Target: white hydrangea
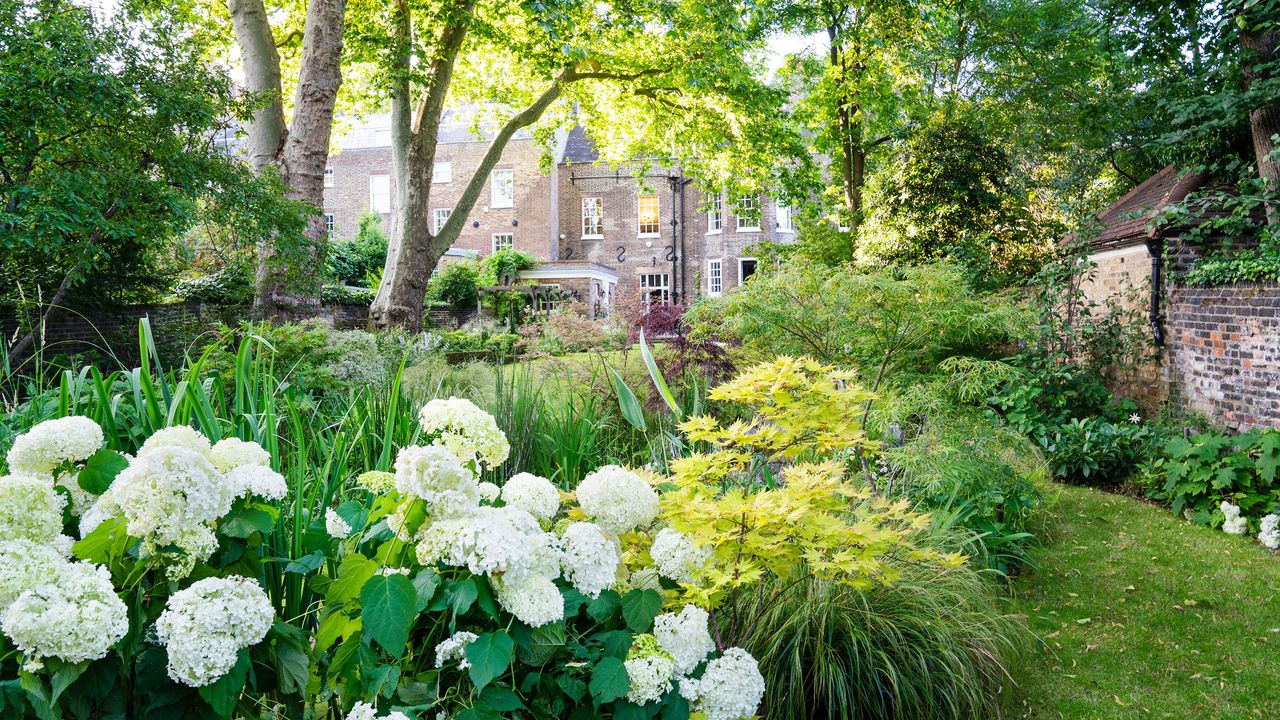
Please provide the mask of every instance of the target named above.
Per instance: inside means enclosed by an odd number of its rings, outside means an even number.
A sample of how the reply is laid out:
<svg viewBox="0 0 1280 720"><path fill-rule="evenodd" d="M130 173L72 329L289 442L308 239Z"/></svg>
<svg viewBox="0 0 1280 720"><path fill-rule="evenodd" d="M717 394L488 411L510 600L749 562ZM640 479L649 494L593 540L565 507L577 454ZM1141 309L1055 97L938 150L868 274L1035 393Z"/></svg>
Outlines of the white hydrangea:
<svg viewBox="0 0 1280 720"><path fill-rule="evenodd" d="M496 501L500 496L501 492L501 488L492 482L485 481L478 483L477 487L480 498L485 501L490 502Z"/></svg>
<svg viewBox="0 0 1280 720"><path fill-rule="evenodd" d="M269 500L283 500L287 494L288 490L284 476L267 466L254 464L245 464L233 468L226 472L227 481L233 486L236 497L245 497L250 495Z"/></svg>
<svg viewBox="0 0 1280 720"><path fill-rule="evenodd" d="M253 465L269 467L271 460L270 454L260 445L253 441L245 441L237 437L228 437L214 444L211 448L209 453L210 459L215 468L222 472L227 472L235 468L247 465Z"/></svg>
<svg viewBox="0 0 1280 720"><path fill-rule="evenodd" d="M95 502L81 514L79 524L80 538L86 537L105 521L111 518L120 516L119 510L115 502L112 488L108 487L102 495L98 496Z"/></svg>
<svg viewBox="0 0 1280 720"><path fill-rule="evenodd" d="M198 453L207 459L211 453L211 445L209 439L203 434L189 426L171 426L157 431L147 439L139 449L139 455L161 448L181 448Z"/></svg>
<svg viewBox="0 0 1280 720"><path fill-rule="evenodd" d="M525 472L521 472L507 480L501 490L501 498L505 504L521 508L541 520L551 520L560 508L560 494L558 489L547 479Z"/></svg>
<svg viewBox="0 0 1280 720"><path fill-rule="evenodd" d="M565 613L563 597L552 579L540 575L526 574L511 578L491 579L498 602L518 619L531 627L537 627L555 622L562 619Z"/></svg>
<svg viewBox="0 0 1280 720"><path fill-rule="evenodd" d="M512 507L496 508L481 505L470 516L437 521L422 530L416 552L420 562L427 566L438 562L457 567L465 567L475 574L510 576L528 574L546 575L554 578L559 573L559 559L553 543L554 538L541 530L536 520L525 511Z"/></svg>
<svg viewBox="0 0 1280 720"><path fill-rule="evenodd" d="M630 587L634 589L650 589L662 591L658 570L652 567L644 567L631 572L627 582Z"/></svg>
<svg viewBox="0 0 1280 720"><path fill-rule="evenodd" d="M57 475L54 481L55 488L65 488L70 497L70 513L76 517L81 517L97 501L98 496L81 488L79 484L78 474L73 472L65 472Z"/></svg>
<svg viewBox="0 0 1280 720"><path fill-rule="evenodd" d="M67 563L68 555L63 548L46 542L39 542L26 539L0 541L0 610L11 604L22 592L44 584L55 583L62 569Z"/></svg>
<svg viewBox="0 0 1280 720"><path fill-rule="evenodd" d="M0 478L0 540L25 539L36 541L47 541L59 535L62 529L62 514L67 499L55 490L51 479L24 475L7 475Z"/></svg>
<svg viewBox="0 0 1280 720"><path fill-rule="evenodd" d="M503 463L509 455L510 447L506 436L498 427L493 417L468 400L456 398L430 400L419 412L419 422L424 434L432 439L432 445L445 448L463 463L475 461L477 470L484 468L491 469Z"/></svg>
<svg viewBox="0 0 1280 720"><path fill-rule="evenodd" d="M352 531L352 527L332 508L327 508L325 514L325 524L326 532L331 536L338 539L343 539L349 536Z"/></svg>
<svg viewBox="0 0 1280 720"><path fill-rule="evenodd" d="M595 598L614 584L621 559L618 547L596 524L577 521L566 528L560 542L561 565L565 578L582 594Z"/></svg>
<svg viewBox="0 0 1280 720"><path fill-rule="evenodd" d="M235 664L239 650L261 642L274 621L274 609L269 598L255 580L238 576L223 578L206 578L171 596L164 611L156 622L157 638L166 646L169 658L168 673L173 680L194 687L204 686L225 675Z"/></svg>
<svg viewBox="0 0 1280 720"><path fill-rule="evenodd" d="M128 632L129 626L126 606L116 594L106 568L87 563L63 563L54 581L44 583L22 592L3 613L2 630L27 657L38 662L40 658L54 657L70 663L100 659Z"/></svg>
<svg viewBox="0 0 1280 720"><path fill-rule="evenodd" d="M1280 515L1272 513L1267 515L1262 518L1258 538L1259 542L1266 547L1273 550L1280 549Z"/></svg>
<svg viewBox="0 0 1280 720"><path fill-rule="evenodd" d="M82 462L100 449L104 442L104 434L99 425L90 418L78 416L69 416L39 423L17 437L7 456L7 461L11 472L22 474L47 474L64 462Z"/></svg>
<svg viewBox="0 0 1280 720"><path fill-rule="evenodd" d="M1223 501L1219 507L1224 516L1223 531L1229 534L1236 535L1244 534L1248 531L1247 519L1241 516L1239 507L1227 501Z"/></svg>
<svg viewBox="0 0 1280 720"><path fill-rule="evenodd" d="M398 492L419 498L426 504L428 514L434 517L454 517L469 514L479 504L479 490L475 475L447 450L436 447L411 446L400 450L395 463L395 481Z"/></svg>
<svg viewBox="0 0 1280 720"><path fill-rule="evenodd" d="M347 716L345 720L410 720L404 713L398 711L394 711L383 716L378 716L376 707L371 704L363 702L357 702Z"/></svg>
<svg viewBox="0 0 1280 720"><path fill-rule="evenodd" d="M765 692L765 684L755 659L742 648L729 648L719 657L710 662L700 679L685 678L680 681L680 692L691 704L691 711L704 713L706 720L743 720L754 717Z"/></svg>
<svg viewBox="0 0 1280 720"><path fill-rule="evenodd" d="M450 662L457 661L460 669L466 669L470 667L470 663L466 658L465 651L467 646L478 638L477 634L466 631L459 631L438 644L435 649L436 657L435 666L439 668Z"/></svg>
<svg viewBox="0 0 1280 720"><path fill-rule="evenodd" d="M628 677L630 688L626 697L629 702L640 705L659 701L672 688L674 677L674 664L670 655L660 649L652 635L636 635L624 664Z"/></svg>
<svg viewBox="0 0 1280 720"><path fill-rule="evenodd" d="M640 476L617 465L609 465L601 468L585 477L578 487L576 493L579 504L584 512L610 533L619 534L652 524L659 511L659 498L653 488Z"/></svg>
<svg viewBox="0 0 1280 720"><path fill-rule="evenodd" d="M709 616L706 611L691 604L686 604L679 614L669 613L661 614L655 618L653 633L661 648L672 656L677 674L683 676L691 672L716 648L708 629Z"/></svg>
<svg viewBox="0 0 1280 720"><path fill-rule="evenodd" d="M676 582L687 584L694 582L711 556L711 549L698 547L692 540L682 533L671 528L663 528L655 536L650 552L652 558L660 575Z"/></svg>

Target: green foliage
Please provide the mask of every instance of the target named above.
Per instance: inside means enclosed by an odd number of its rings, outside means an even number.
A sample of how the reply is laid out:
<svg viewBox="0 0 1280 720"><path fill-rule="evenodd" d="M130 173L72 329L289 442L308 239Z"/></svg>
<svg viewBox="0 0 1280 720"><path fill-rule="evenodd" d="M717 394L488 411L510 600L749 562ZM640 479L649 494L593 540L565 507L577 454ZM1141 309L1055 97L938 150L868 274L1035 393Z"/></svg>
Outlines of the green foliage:
<svg viewBox="0 0 1280 720"><path fill-rule="evenodd" d="M1243 434L1199 433L1187 438L1171 438L1146 470L1163 483L1148 490L1152 498L1169 504L1174 513L1185 515L1197 523L1217 527L1224 521L1220 506L1224 500L1240 507L1242 515L1251 519L1256 531L1258 517L1280 511L1280 485L1277 481L1277 470L1280 466L1280 430L1252 430Z"/></svg>
<svg viewBox="0 0 1280 720"><path fill-rule="evenodd" d="M1151 433L1148 428L1138 423L1118 423L1095 417L1074 417L1052 428L1052 435L1047 434L1050 428L1035 428L1031 432L1036 433L1056 476L1068 482L1100 484L1113 483L1126 477L1148 456Z"/></svg>
<svg viewBox="0 0 1280 720"><path fill-rule="evenodd" d="M213 274L197 276L179 281L174 287L173 295L179 299L193 301L233 305L248 305L252 303L254 290L254 269L246 263L237 263L228 266Z"/></svg>
<svg viewBox="0 0 1280 720"><path fill-rule="evenodd" d="M430 304L437 305L441 304L456 307L474 307L477 301L481 270L480 265L473 261L461 261L444 264L428 283L427 298Z"/></svg>
<svg viewBox="0 0 1280 720"><path fill-rule="evenodd" d="M370 305L375 298L377 292L375 288L355 286L324 284L321 289L321 300L325 303L334 303L348 305Z"/></svg>
<svg viewBox="0 0 1280 720"><path fill-rule="evenodd" d="M383 220L381 215L376 213L367 213L360 218L357 235L350 239L337 239L330 242L326 262L327 274L345 285L362 286L376 290L377 286L367 283L370 274L379 273L385 264L388 245L388 239L382 229Z"/></svg>
<svg viewBox="0 0 1280 720"><path fill-rule="evenodd" d="M535 256L527 252L511 249L504 249L491 254L480 263L479 283L487 285L505 285L516 284L520 271L535 267L539 261Z"/></svg>

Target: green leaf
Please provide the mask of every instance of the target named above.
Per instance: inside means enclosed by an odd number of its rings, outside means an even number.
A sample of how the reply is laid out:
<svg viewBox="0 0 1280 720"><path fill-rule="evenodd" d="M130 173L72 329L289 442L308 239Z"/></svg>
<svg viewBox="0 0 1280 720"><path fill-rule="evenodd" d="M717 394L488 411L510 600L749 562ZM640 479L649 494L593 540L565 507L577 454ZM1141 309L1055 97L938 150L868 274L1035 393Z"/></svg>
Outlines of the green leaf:
<svg viewBox="0 0 1280 720"><path fill-rule="evenodd" d="M630 689L629 679L623 661L614 657L604 657L598 662L593 670L589 684L590 693L595 700L597 706L620 699L626 695Z"/></svg>
<svg viewBox="0 0 1280 720"><path fill-rule="evenodd" d="M324 564L325 556L322 551L316 551L288 563L284 569L285 573L307 574L316 570Z"/></svg>
<svg viewBox="0 0 1280 720"><path fill-rule="evenodd" d="M647 632L652 626L654 619L660 611L662 604L662 595L654 589L633 589L622 598L622 614L629 628L638 633Z"/></svg>
<svg viewBox="0 0 1280 720"><path fill-rule="evenodd" d="M479 691L495 678L507 670L512 660L514 651L514 642L506 630L493 633L484 633L466 647L465 654L470 665L469 674L473 683Z"/></svg>
<svg viewBox="0 0 1280 720"><path fill-rule="evenodd" d="M300 694L305 691L309 675L310 661L305 641L300 637L301 633L291 626L277 622L275 626L278 635L274 649L276 671L281 692L288 694Z"/></svg>
<svg viewBox="0 0 1280 720"><path fill-rule="evenodd" d="M419 613L429 605L439 586L439 577L434 571L428 568L424 568L414 577L413 584L417 598L416 607Z"/></svg>
<svg viewBox="0 0 1280 720"><path fill-rule="evenodd" d="M678 422L683 419L682 410L676 401L655 361L645 338L643 330L642 329L639 338L639 345L642 358L652 380L660 395Z"/></svg>
<svg viewBox="0 0 1280 720"><path fill-rule="evenodd" d="M616 720L646 720L648 713L645 707L625 701L620 701L614 704L613 717Z"/></svg>
<svg viewBox="0 0 1280 720"><path fill-rule="evenodd" d="M99 564L110 564L112 560L123 556L130 543L130 539L127 533L127 521L123 518L112 518L103 522L88 535L73 545L72 550L75 557Z"/></svg>
<svg viewBox="0 0 1280 720"><path fill-rule="evenodd" d="M501 720L502 716L497 712L486 707L471 707L462 711L455 716L456 720Z"/></svg>
<svg viewBox="0 0 1280 720"><path fill-rule="evenodd" d="M604 590L598 598L590 601L587 606L587 614L593 619L599 622L605 621L616 612L620 605L620 598L617 592L612 590Z"/></svg>
<svg viewBox="0 0 1280 720"><path fill-rule="evenodd" d="M374 575L378 567L375 562L359 554L353 554L344 557L339 566L336 580L329 586L326 597L329 602L340 604L356 598L367 581Z"/></svg>
<svg viewBox="0 0 1280 720"><path fill-rule="evenodd" d="M608 368L615 391L617 395L621 413L624 419L634 427L642 432L647 430L645 418L640 404L636 396L616 370Z"/></svg>
<svg viewBox="0 0 1280 720"><path fill-rule="evenodd" d="M525 708L525 705L516 693L507 688L490 685L483 690L480 695L480 700L492 709L502 712L507 712Z"/></svg>
<svg viewBox="0 0 1280 720"><path fill-rule="evenodd" d="M522 647L521 654L522 660L531 665L541 665L551 659L560 648L564 647L567 640L566 628L563 623L558 622L530 629L526 647Z"/></svg>
<svg viewBox="0 0 1280 720"><path fill-rule="evenodd" d="M247 650L241 649L238 654L236 663L228 673L209 685L199 688L199 694L210 706L218 718L230 718L238 698L245 684L250 666L249 656Z"/></svg>
<svg viewBox="0 0 1280 720"><path fill-rule="evenodd" d="M117 475L128 466L128 461L119 453L108 448L102 448L88 458L85 465L78 474L78 484L84 490L98 496L107 490Z"/></svg>
<svg viewBox="0 0 1280 720"><path fill-rule="evenodd" d="M417 595L411 582L403 575L394 573L389 575L376 575L368 579L360 593L363 633L366 641L378 643L393 656L399 656L407 642L410 628L417 616Z"/></svg>
<svg viewBox="0 0 1280 720"><path fill-rule="evenodd" d="M478 594L474 583L468 580L464 580L453 586L449 603L454 612L455 616L460 616L466 613L476 601Z"/></svg>
<svg viewBox="0 0 1280 720"><path fill-rule="evenodd" d="M247 538L255 533L268 534L272 531L275 523L275 517L273 513L261 508L251 508L243 509L222 523L220 530L223 534L235 538Z"/></svg>

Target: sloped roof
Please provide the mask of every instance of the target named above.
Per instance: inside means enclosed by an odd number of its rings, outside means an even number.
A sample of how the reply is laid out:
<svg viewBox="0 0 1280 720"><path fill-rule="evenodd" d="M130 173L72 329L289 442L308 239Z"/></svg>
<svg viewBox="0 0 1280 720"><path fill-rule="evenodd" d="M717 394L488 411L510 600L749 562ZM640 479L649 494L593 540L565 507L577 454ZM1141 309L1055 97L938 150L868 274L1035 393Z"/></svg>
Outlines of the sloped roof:
<svg viewBox="0 0 1280 720"><path fill-rule="evenodd" d="M336 135L333 143L341 149L352 149L390 147L391 142L391 121L389 113L377 113L366 116ZM440 145L463 143L487 143L492 137L487 127L481 126L478 133L473 131L474 108L470 108L446 109L439 126L438 141ZM532 137L527 129L521 128L511 137L516 140L526 140Z"/></svg>
<svg viewBox="0 0 1280 720"><path fill-rule="evenodd" d="M1147 226L1168 205L1180 202L1190 193L1202 187L1209 180L1207 175L1196 173L1184 173L1171 164L1135 187L1098 215L1102 230L1089 242L1091 251L1129 246L1143 242L1154 236Z"/></svg>
<svg viewBox="0 0 1280 720"><path fill-rule="evenodd" d="M564 152L563 163L592 163L598 160L599 154L592 140L588 137L580 124L575 124L573 128L569 131Z"/></svg>

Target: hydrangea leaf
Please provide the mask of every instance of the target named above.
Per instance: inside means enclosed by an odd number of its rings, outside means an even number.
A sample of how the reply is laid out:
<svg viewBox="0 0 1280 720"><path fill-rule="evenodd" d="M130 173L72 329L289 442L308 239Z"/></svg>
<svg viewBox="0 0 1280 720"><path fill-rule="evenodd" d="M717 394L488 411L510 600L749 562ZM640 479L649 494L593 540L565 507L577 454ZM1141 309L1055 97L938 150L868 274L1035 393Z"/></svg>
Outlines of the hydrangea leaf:
<svg viewBox="0 0 1280 720"><path fill-rule="evenodd" d="M507 688L490 685L483 690L480 695L480 700L489 707L500 712L508 712L525 708L524 704L516 693Z"/></svg>
<svg viewBox="0 0 1280 720"><path fill-rule="evenodd" d="M623 661L614 657L605 657L598 662L593 670L589 685L589 690L597 705L612 702L625 696L630 689L630 681Z"/></svg>
<svg viewBox="0 0 1280 720"><path fill-rule="evenodd" d="M614 705L613 716L614 720L646 720L648 717L648 712L645 707L624 701L619 701Z"/></svg>
<svg viewBox="0 0 1280 720"><path fill-rule="evenodd" d="M377 563L359 554L352 554L343 558L338 569L337 579L329 586L327 594L327 601L337 604L344 603L358 596L366 582L373 576L377 569Z"/></svg>
<svg viewBox="0 0 1280 720"><path fill-rule="evenodd" d="M621 601L623 616L629 628L636 632L647 632L652 626L654 620L661 608L663 600L660 593L651 589L633 589L624 596Z"/></svg>
<svg viewBox="0 0 1280 720"><path fill-rule="evenodd" d="M504 630L493 633L486 633L481 635L474 641L467 645L465 652L467 659L470 664L469 675L475 687L480 691L491 681L507 670L512 660L515 646L512 637Z"/></svg>
<svg viewBox="0 0 1280 720"><path fill-rule="evenodd" d="M238 654L236 663L228 673L212 683L199 689L199 693L219 718L230 718L236 702L246 681L250 665L248 653L246 649L241 649Z"/></svg>
<svg viewBox="0 0 1280 720"><path fill-rule="evenodd" d="M117 475L128 466L128 461L119 453L108 448L102 448L89 457L78 475L78 485L84 490L98 496L107 490Z"/></svg>
<svg viewBox="0 0 1280 720"><path fill-rule="evenodd" d="M429 605L440 584L438 575L432 570L428 568L424 568L415 575L413 582L417 598L416 608L420 612Z"/></svg>
<svg viewBox="0 0 1280 720"><path fill-rule="evenodd" d="M404 575L395 573L388 575L376 575L368 579L361 590L362 627L365 639L370 642L376 642L392 655L397 656L401 653L407 641L410 628L417 615L416 602L416 592L410 580Z"/></svg>

